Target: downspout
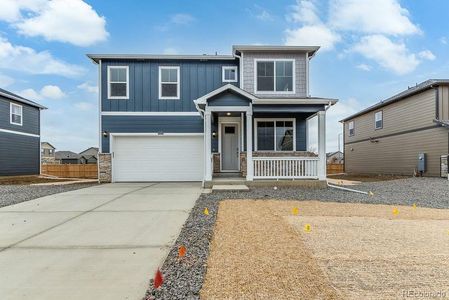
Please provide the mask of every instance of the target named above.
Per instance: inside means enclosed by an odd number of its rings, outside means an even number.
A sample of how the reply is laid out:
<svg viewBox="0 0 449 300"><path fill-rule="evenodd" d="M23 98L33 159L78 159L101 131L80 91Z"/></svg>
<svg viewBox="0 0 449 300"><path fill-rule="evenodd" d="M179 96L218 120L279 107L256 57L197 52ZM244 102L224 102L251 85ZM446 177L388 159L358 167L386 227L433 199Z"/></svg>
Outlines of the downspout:
<svg viewBox="0 0 449 300"><path fill-rule="evenodd" d="M234 54L234 57L237 57L239 60L239 76L240 80L239 81L239 86L242 90L243 88L243 69L242 67L243 63L242 58L243 54L241 55Z"/></svg>

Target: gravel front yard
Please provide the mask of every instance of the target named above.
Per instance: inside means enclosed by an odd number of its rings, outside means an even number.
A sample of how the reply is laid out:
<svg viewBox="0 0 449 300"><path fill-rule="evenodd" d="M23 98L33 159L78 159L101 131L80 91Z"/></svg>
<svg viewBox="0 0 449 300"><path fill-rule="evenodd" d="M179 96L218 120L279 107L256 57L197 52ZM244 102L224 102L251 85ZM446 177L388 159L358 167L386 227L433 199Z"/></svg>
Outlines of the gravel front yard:
<svg viewBox="0 0 449 300"><path fill-rule="evenodd" d="M317 200L331 202L336 202L384 204L391 204L411 206L415 202L418 207L449 208L449 181L438 178L410 178L381 182L363 183L352 188L373 192L375 196L371 196L333 189L275 188L263 188L253 189L249 192L226 192L201 195L197 201L176 242L170 252L161 269L164 276L164 283L158 290L154 290L150 280L150 287L145 298L150 299L199 299L200 291L202 287L207 267L207 260L209 253L209 244L212 237L218 209L219 201L226 199L265 199L288 200ZM187 248L187 253L184 259L178 260L178 248L181 244ZM204 208L208 208L210 215L203 215Z"/></svg>
<svg viewBox="0 0 449 300"><path fill-rule="evenodd" d="M81 183L79 184L57 185L36 186L26 185L0 185L0 207L2 207L19 203L46 196L48 195L60 193L68 191L80 189L92 186L98 183Z"/></svg>

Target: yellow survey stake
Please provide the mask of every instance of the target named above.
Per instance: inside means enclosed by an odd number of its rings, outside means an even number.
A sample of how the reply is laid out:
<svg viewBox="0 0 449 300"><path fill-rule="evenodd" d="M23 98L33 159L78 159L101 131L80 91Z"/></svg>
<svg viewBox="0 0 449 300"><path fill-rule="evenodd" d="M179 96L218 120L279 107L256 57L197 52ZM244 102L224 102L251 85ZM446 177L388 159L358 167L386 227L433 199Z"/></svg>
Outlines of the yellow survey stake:
<svg viewBox="0 0 449 300"><path fill-rule="evenodd" d="M299 208L295 207L293 208L292 209L292 214L294 215L298 215L299 213Z"/></svg>
<svg viewBox="0 0 449 300"><path fill-rule="evenodd" d="M399 210L396 208L394 208L392 212L393 214L393 215L397 216L399 214Z"/></svg>
<svg viewBox="0 0 449 300"><path fill-rule="evenodd" d="M210 215L209 214L208 208L205 208L204 210L204 214L206 215Z"/></svg>
<svg viewBox="0 0 449 300"><path fill-rule="evenodd" d="M305 232L310 232L311 230L311 225L309 224L305 224L304 229Z"/></svg>

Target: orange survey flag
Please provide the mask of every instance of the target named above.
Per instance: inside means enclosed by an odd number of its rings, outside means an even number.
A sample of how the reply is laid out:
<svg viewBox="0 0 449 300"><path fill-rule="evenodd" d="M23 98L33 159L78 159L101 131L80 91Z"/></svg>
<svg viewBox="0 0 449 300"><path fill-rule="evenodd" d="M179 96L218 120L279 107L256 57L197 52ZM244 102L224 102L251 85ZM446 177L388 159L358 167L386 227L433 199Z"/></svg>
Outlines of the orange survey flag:
<svg viewBox="0 0 449 300"><path fill-rule="evenodd" d="M160 271L158 267L156 274L155 273L154 284L154 288L158 288L162 285L163 281L163 277L161 272Z"/></svg>
<svg viewBox="0 0 449 300"><path fill-rule="evenodd" d="M186 247L182 245L181 245L178 250L178 257L181 258L185 256L186 254Z"/></svg>

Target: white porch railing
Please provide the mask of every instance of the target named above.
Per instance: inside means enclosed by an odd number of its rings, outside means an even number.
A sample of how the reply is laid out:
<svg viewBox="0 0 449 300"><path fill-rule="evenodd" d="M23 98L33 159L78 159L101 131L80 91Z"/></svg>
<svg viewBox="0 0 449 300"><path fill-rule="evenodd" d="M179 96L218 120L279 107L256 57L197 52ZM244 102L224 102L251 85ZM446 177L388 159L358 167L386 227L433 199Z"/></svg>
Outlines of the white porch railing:
<svg viewBox="0 0 449 300"><path fill-rule="evenodd" d="M318 179L318 171L319 157L253 157L254 175L254 179Z"/></svg>

